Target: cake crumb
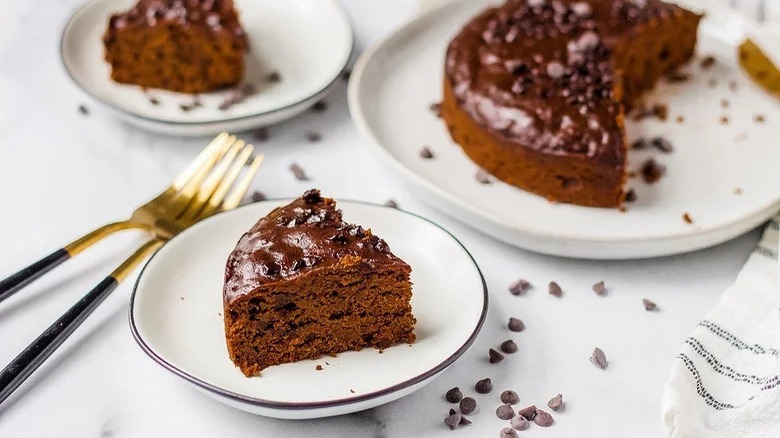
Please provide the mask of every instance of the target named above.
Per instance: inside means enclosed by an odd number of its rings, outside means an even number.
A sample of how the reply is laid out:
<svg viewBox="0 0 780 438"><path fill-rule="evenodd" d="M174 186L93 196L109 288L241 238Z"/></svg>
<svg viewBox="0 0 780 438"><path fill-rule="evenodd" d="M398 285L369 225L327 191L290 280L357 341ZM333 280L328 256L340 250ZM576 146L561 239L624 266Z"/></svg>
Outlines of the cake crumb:
<svg viewBox="0 0 780 438"><path fill-rule="evenodd" d="M624 199L624 201L628 203L632 203L636 201L637 197L636 193L633 189L629 189L626 193Z"/></svg>
<svg viewBox="0 0 780 438"><path fill-rule="evenodd" d="M657 305L652 301L648 299L644 298L642 301L644 306L647 311L653 311L658 309Z"/></svg>
<svg viewBox="0 0 780 438"><path fill-rule="evenodd" d="M756 114L753 119L755 123L761 124L765 122L765 116L762 114Z"/></svg>
<svg viewBox="0 0 780 438"><path fill-rule="evenodd" d="M625 206L621 206L617 209L622 213L626 213L627 212L627 208Z"/></svg>
<svg viewBox="0 0 780 438"><path fill-rule="evenodd" d="M182 300L183 302L184 298L183 296L182 296L180 296L180 300Z"/></svg>
<svg viewBox="0 0 780 438"><path fill-rule="evenodd" d="M481 169L479 169L476 174L475 177L477 181L481 184L491 184L491 179L489 174L485 171Z"/></svg>
<svg viewBox="0 0 780 438"><path fill-rule="evenodd" d="M83 104L81 104L78 106L78 110L80 114L85 116L88 115L89 115L89 110L87 106Z"/></svg>
<svg viewBox="0 0 780 438"><path fill-rule="evenodd" d="M690 79L690 75L684 72L680 72L676 71L667 75L667 81L670 83L676 83L685 82L689 80Z"/></svg>
<svg viewBox="0 0 780 438"><path fill-rule="evenodd" d="M433 153L428 146L423 146L419 153L419 156L424 159L430 159L434 158L434 154Z"/></svg>
<svg viewBox="0 0 780 438"><path fill-rule="evenodd" d="M274 71L269 73L266 77L266 81L270 83L276 83L280 82L282 78L280 73L278 71Z"/></svg>
<svg viewBox="0 0 780 438"><path fill-rule="evenodd" d="M441 117L441 113L440 112L441 108L441 104L437 102L433 103L429 106L430 111L434 113L436 116L437 117Z"/></svg>
<svg viewBox="0 0 780 438"><path fill-rule="evenodd" d="M296 163L291 163L289 167L289 169L293 174L297 181L306 181L309 179L304 170L301 166Z"/></svg>
<svg viewBox="0 0 780 438"><path fill-rule="evenodd" d="M149 97L148 99L150 103L150 104L155 105L155 106L160 104L160 102L157 98L153 97Z"/></svg>
<svg viewBox="0 0 780 438"><path fill-rule="evenodd" d="M691 216L688 212L685 212L682 216L683 220L688 224L693 224L694 222Z"/></svg>
<svg viewBox="0 0 780 438"><path fill-rule="evenodd" d="M713 78L711 78L710 80L709 78L708 85L711 89L712 88L716 87L718 83L717 79Z"/></svg>
<svg viewBox="0 0 780 438"><path fill-rule="evenodd" d="M716 59L715 57L711 55L707 55L701 60L700 65L702 69L708 69L712 67L716 63Z"/></svg>
<svg viewBox="0 0 780 438"><path fill-rule="evenodd" d="M317 132L309 131L306 136L308 141L311 142L318 142L322 139L321 135Z"/></svg>
<svg viewBox="0 0 780 438"><path fill-rule="evenodd" d="M322 365L318 365L320 364L316 365L315 369L318 371L324 370L323 369Z"/></svg>
<svg viewBox="0 0 780 438"><path fill-rule="evenodd" d="M725 108L729 107L730 103L728 99L725 98L721 100L720 105L721 107Z"/></svg>
<svg viewBox="0 0 780 438"><path fill-rule="evenodd" d="M725 125L729 123L729 119L728 116L724 115L722 115L719 120L720 123Z"/></svg>
<svg viewBox="0 0 780 438"><path fill-rule="evenodd" d="M663 176L666 171L665 167L651 158L646 161L642 166L640 172L645 182L649 184L652 184L656 182Z"/></svg>
<svg viewBox="0 0 780 438"><path fill-rule="evenodd" d="M739 187L737 187L733 189L733 193L736 195L741 195L743 192L741 188Z"/></svg>
<svg viewBox="0 0 780 438"><path fill-rule="evenodd" d="M677 123L681 123L680 124L684 123L685 117L681 115L678 115L676 118Z"/></svg>
<svg viewBox="0 0 780 438"><path fill-rule="evenodd" d="M388 199L383 205L390 208L398 208L398 203L393 199Z"/></svg>
<svg viewBox="0 0 780 438"><path fill-rule="evenodd" d="M349 392L354 394L356 392L352 389L348 390L351 391Z"/></svg>
<svg viewBox="0 0 780 438"><path fill-rule="evenodd" d="M733 80L729 82L729 89L734 92L737 91L738 87L738 85L736 81Z"/></svg>

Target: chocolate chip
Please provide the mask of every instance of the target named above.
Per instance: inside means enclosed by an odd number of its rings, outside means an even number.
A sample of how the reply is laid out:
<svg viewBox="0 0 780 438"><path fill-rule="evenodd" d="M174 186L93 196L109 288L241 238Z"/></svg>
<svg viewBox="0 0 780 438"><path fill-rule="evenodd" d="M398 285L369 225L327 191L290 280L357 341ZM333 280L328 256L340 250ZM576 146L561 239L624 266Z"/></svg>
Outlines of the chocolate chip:
<svg viewBox="0 0 780 438"><path fill-rule="evenodd" d="M419 156L424 159L430 159L434 158L434 155L430 149L426 146L425 146L419 151Z"/></svg>
<svg viewBox="0 0 780 438"><path fill-rule="evenodd" d="M273 71L266 76L266 81L269 83L276 83L280 82L282 78L281 77L280 73L276 71Z"/></svg>
<svg viewBox="0 0 780 438"><path fill-rule="evenodd" d="M519 318L510 317L509 319L508 326L509 330L515 332L520 332L524 330L525 326L522 320L518 319Z"/></svg>
<svg viewBox="0 0 780 438"><path fill-rule="evenodd" d="M325 111L327 108L327 103L323 100L324 101L319 101L314 104L311 108L312 111L320 113Z"/></svg>
<svg viewBox="0 0 780 438"><path fill-rule="evenodd" d="M515 438L518 436L516 432L513 428L509 427L505 427L500 431L499 438ZM530 0L529 0L529 4L530 4Z"/></svg>
<svg viewBox="0 0 780 438"><path fill-rule="evenodd" d="M636 192L632 189L630 189L626 192L624 200L628 203L632 203L636 201L637 197Z"/></svg>
<svg viewBox="0 0 780 438"><path fill-rule="evenodd" d="M663 137L655 137L650 141L653 146L660 151L665 153L669 153L673 152L673 146L669 140Z"/></svg>
<svg viewBox="0 0 780 438"><path fill-rule="evenodd" d="M642 302L644 306L647 311L653 311L657 309L657 305L652 301L648 299L644 298Z"/></svg>
<svg viewBox="0 0 780 438"><path fill-rule="evenodd" d="M497 408L495 412L497 417L502 420L508 420L514 417L515 413L513 408L508 404L503 404Z"/></svg>
<svg viewBox="0 0 780 438"><path fill-rule="evenodd" d="M729 123L729 119L728 116L724 115L722 115L719 120L720 123L723 124L727 124Z"/></svg>
<svg viewBox="0 0 780 438"><path fill-rule="evenodd" d="M510 426L514 429L519 431L526 430L530 425L528 421L524 416L520 415L515 415L510 421Z"/></svg>
<svg viewBox="0 0 780 438"><path fill-rule="evenodd" d="M596 347L593 352L590 358L591 363L598 367L602 369L606 369L608 365L608 362L604 353L600 348Z"/></svg>
<svg viewBox="0 0 780 438"><path fill-rule="evenodd" d="M454 387L446 392L445 397L448 402L452 403L456 403L460 402L463 398L463 394L462 393L458 387Z"/></svg>
<svg viewBox="0 0 780 438"><path fill-rule="evenodd" d="M673 72L669 74L666 76L668 82L672 83L676 83L688 81L690 79L690 75L687 74L682 72Z"/></svg>
<svg viewBox="0 0 780 438"><path fill-rule="evenodd" d="M315 132L311 131L313 132L308 132L306 135L308 141L311 142L318 142L321 140L321 136L319 133Z"/></svg>
<svg viewBox="0 0 780 438"><path fill-rule="evenodd" d="M765 122L765 116L761 114L756 114L753 119L755 123L759 123L760 124Z"/></svg>
<svg viewBox="0 0 780 438"><path fill-rule="evenodd" d="M85 116L88 115L89 115L89 110L87 106L83 104L81 104L78 106L78 110L80 114Z"/></svg>
<svg viewBox="0 0 780 438"><path fill-rule="evenodd" d="M606 289L604 281L598 281L600 282L595 283L592 288L595 293L599 295L603 295L606 293Z"/></svg>
<svg viewBox="0 0 780 438"><path fill-rule="evenodd" d="M555 282L550 282L548 287L549 291L549 294L559 298L562 297L562 290L560 286Z"/></svg>
<svg viewBox="0 0 780 438"><path fill-rule="evenodd" d="M195 108L195 106L191 104L179 104L179 108L183 111L186 112L190 111Z"/></svg>
<svg viewBox="0 0 780 438"><path fill-rule="evenodd" d="M153 97L149 97L149 100L150 104L155 105L155 106L160 104L160 102L157 98Z"/></svg>
<svg viewBox="0 0 780 438"><path fill-rule="evenodd" d="M450 407L449 414L450 415L452 415L456 413L455 409L451 408Z"/></svg>
<svg viewBox="0 0 780 438"><path fill-rule="evenodd" d="M308 177L302 167L301 167L296 163L292 163L289 167L290 170L298 181L307 181Z"/></svg>
<svg viewBox="0 0 780 438"><path fill-rule="evenodd" d="M481 184L489 184L492 182L491 179L490 174L485 171L481 169L479 169L476 174L475 177L477 181Z"/></svg>
<svg viewBox="0 0 780 438"><path fill-rule="evenodd" d="M631 149L638 150L644 149L648 147L649 144L647 140L643 138L641 138L634 141L631 145Z"/></svg>
<svg viewBox="0 0 780 438"><path fill-rule="evenodd" d="M502 352L508 354L512 354L518 351L518 347L516 343L512 340L506 340L500 344L500 348Z"/></svg>
<svg viewBox="0 0 780 438"><path fill-rule="evenodd" d="M466 415L471 414L475 410L477 405L475 399L471 397L466 397L461 400L459 404L459 408L462 413Z"/></svg>
<svg viewBox="0 0 780 438"><path fill-rule="evenodd" d="M527 420L533 420L536 414L537 410L536 406L535 405L531 405L519 410L518 414L523 417Z"/></svg>
<svg viewBox="0 0 780 438"><path fill-rule="evenodd" d="M712 55L708 55L702 59L700 65L702 69L708 69L713 66L716 62L716 58Z"/></svg>
<svg viewBox="0 0 780 438"><path fill-rule="evenodd" d="M558 394L550 400L548 402L548 407L554 411L557 411L562 407L563 403L563 399L562 394Z"/></svg>
<svg viewBox="0 0 780 438"><path fill-rule="evenodd" d="M554 422L553 417L548 413L542 410L537 409L533 420L535 424L541 427L547 427L551 426Z"/></svg>
<svg viewBox="0 0 780 438"><path fill-rule="evenodd" d="M254 191L251 196L252 203L253 202L259 202L263 201L267 199L265 194L262 192L258 191Z"/></svg>
<svg viewBox="0 0 780 438"><path fill-rule="evenodd" d="M553 79L557 79L563 76L565 72L564 65L557 61L553 61L547 64L546 71L548 76Z"/></svg>
<svg viewBox="0 0 780 438"><path fill-rule="evenodd" d="M264 127L261 127L256 129L253 133L253 138L258 141L260 142L264 142L268 140L270 136L268 128Z"/></svg>
<svg viewBox="0 0 780 438"><path fill-rule="evenodd" d="M490 378L487 378L480 380L475 384L475 388L476 392L482 394L486 394L491 392L493 388L492 382L491 382Z"/></svg>
<svg viewBox="0 0 780 438"><path fill-rule="evenodd" d="M492 364L498 363L504 359L504 355L503 355L494 349L490 348L489 351L489 362Z"/></svg>
<svg viewBox="0 0 780 438"><path fill-rule="evenodd" d="M429 107L430 111L432 111L437 117L441 117L441 104L439 103L432 103Z"/></svg>
<svg viewBox="0 0 780 438"><path fill-rule="evenodd" d="M471 421L464 416L462 414L461 419L459 425L471 425L472 423Z"/></svg>
<svg viewBox="0 0 780 438"><path fill-rule="evenodd" d="M308 204L317 204L323 201L320 190L316 189L310 189L305 191L301 198ZM292 166L298 166L294 163L291 167L292 170Z"/></svg>
<svg viewBox="0 0 780 438"><path fill-rule="evenodd" d="M460 423L462 418L461 414L457 412L451 415L450 415L444 419L444 423L450 430L454 430Z"/></svg>
<svg viewBox="0 0 780 438"><path fill-rule="evenodd" d="M682 217L685 223L689 224L693 224L694 222L691 216L688 212L685 212Z"/></svg>
<svg viewBox="0 0 780 438"><path fill-rule="evenodd" d="M383 205L390 208L398 208L398 205L396 201L392 199L388 199Z"/></svg>
<svg viewBox="0 0 780 438"><path fill-rule="evenodd" d="M506 390L501 393L500 398L501 402L506 404L511 405L517 404L519 401L519 396L515 391L511 390Z"/></svg>
<svg viewBox="0 0 780 438"><path fill-rule="evenodd" d="M666 170L665 166L660 164L651 158L646 161L641 167L640 172L645 182L649 184L652 184L656 182L662 177Z"/></svg>
<svg viewBox="0 0 780 438"><path fill-rule="evenodd" d="M526 292L531 286L531 285L527 280L523 279L519 279L511 283L509 287L509 291L514 295L520 295Z"/></svg>

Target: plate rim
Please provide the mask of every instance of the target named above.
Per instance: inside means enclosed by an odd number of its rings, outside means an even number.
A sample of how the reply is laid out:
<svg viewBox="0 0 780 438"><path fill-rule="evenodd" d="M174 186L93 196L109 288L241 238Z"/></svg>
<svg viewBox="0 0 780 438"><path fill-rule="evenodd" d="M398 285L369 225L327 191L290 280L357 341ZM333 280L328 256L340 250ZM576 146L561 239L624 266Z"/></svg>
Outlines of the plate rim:
<svg viewBox="0 0 780 438"><path fill-rule="evenodd" d="M67 20L61 31L58 50L61 64L71 82L83 92L103 105L128 117L159 125L172 127L203 126L246 121L260 117L267 117L284 112L303 104L312 99L324 94L336 84L348 67L355 54L356 47L354 27L351 18L340 3L335 0L327 0L331 5L344 20L348 30L349 46L343 64L335 75L321 88L296 101L288 103L281 107L266 111L256 112L246 115L198 121L177 121L161 119L137 113L121 107L108 100L101 97L92 91L90 87L78 80L66 63L65 48L66 37L77 16L94 3L103 0L88 0L74 11Z"/></svg>
<svg viewBox="0 0 780 438"><path fill-rule="evenodd" d="M438 228L451 238L466 254L476 270L482 284L482 308L478 321L472 332L463 344L445 359L432 368L418 375L388 387L362 395L326 401L308 402L281 402L249 396L225 389L201 379L181 369L159 355L148 345L139 332L134 316L135 300L141 278L152 261L159 253L159 248L145 263L134 283L129 303L128 320L132 336L141 349L156 363L175 375L200 388L233 401L247 404L257 407L288 411L296 411L347 406L379 398L409 388L426 381L442 372L454 363L473 345L485 322L489 306L489 294L486 279L475 259L462 242L444 227L427 218L412 212L371 202L339 198L336 202L357 204L382 209L392 209L426 222ZM286 202L294 198L275 198L244 205L232 210L221 212L201 221L192 227L228 213L260 204ZM184 231L175 236L163 245L163 247L183 235Z"/></svg>
<svg viewBox="0 0 780 438"><path fill-rule="evenodd" d="M353 67L352 80L348 83L347 97L350 113L357 128L368 144L383 160L390 163L395 172L424 191L440 199L441 201L425 200L428 204L442 210L440 202L456 208L471 218L464 220L459 216L447 214L460 222L511 245L547 254L571 257L559 251L546 251L517 243L522 236L591 245L639 243L674 241L680 239L700 239L720 235L737 228L741 229L740 235L753 228L754 222L762 223L773 215L780 202L780 196L733 221L715 227L676 231L649 236L636 237L614 236L596 239L556 232L550 232L528 227L522 223L512 223L496 220L489 215L475 209L465 200L447 191L406 166L403 162L392 154L387 146L383 145L368 122L367 112L361 103L359 89L369 62L390 42L410 33L410 28L418 28L447 10L465 7L469 5L490 5L478 0L451 0L426 11L408 21L371 45L363 51ZM484 231L482 225L475 224L475 219L483 223L488 223L516 234L513 239L498 237L497 233ZM717 11L719 15L726 14L746 25L747 18L717 5L707 5ZM648 256L669 255L703 249L701 245L696 246L691 244L680 250L666 251ZM609 259L644 258L648 255L627 257L609 257ZM708 248L725 240L711 239L717 241L703 246ZM751 25L762 26L759 22L747 21Z"/></svg>

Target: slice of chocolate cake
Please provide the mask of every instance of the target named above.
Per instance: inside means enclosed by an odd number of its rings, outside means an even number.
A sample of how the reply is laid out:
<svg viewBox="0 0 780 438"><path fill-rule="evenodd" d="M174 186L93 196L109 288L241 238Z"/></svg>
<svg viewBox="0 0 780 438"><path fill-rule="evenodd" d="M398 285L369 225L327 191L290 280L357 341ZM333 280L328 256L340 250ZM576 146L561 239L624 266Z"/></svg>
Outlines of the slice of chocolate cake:
<svg viewBox="0 0 780 438"><path fill-rule="evenodd" d="M344 222L334 200L321 197L319 190L312 189L288 205L274 210L243 235L227 261L223 294L226 338L230 357L246 376L253 376L270 366L370 347L382 349L397 343L412 343L415 339L411 300L410 266L391 252L386 242L360 226Z"/></svg>
<svg viewBox="0 0 780 438"><path fill-rule="evenodd" d="M247 47L247 40L231 0L140 0L131 10L111 16L104 38L105 58L111 65L111 78L117 82L186 93L199 93L212 91L237 84L244 75L244 57Z"/></svg>

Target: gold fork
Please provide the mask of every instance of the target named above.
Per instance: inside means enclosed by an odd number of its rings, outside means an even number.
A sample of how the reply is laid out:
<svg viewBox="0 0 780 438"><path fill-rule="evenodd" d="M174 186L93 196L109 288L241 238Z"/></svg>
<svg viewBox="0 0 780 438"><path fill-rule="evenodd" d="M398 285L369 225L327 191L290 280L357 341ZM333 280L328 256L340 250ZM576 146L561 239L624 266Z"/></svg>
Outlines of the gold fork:
<svg viewBox="0 0 780 438"><path fill-rule="evenodd" d="M158 249L167 240L197 222L217 212L235 208L243 197L263 160L263 155L259 154L252 159L253 146L223 132L212 141L180 175L157 197L135 210L128 220L103 226L68 245L60 251L66 254L55 262L49 261L43 268L34 264L11 277L3 282L14 283L7 290L12 294L72 256L77 254L111 233L128 228L142 228L151 232L154 236L139 248L126 260L55 322L0 372L0 404L45 361L142 260ZM245 175L236 182L243 170Z"/></svg>

